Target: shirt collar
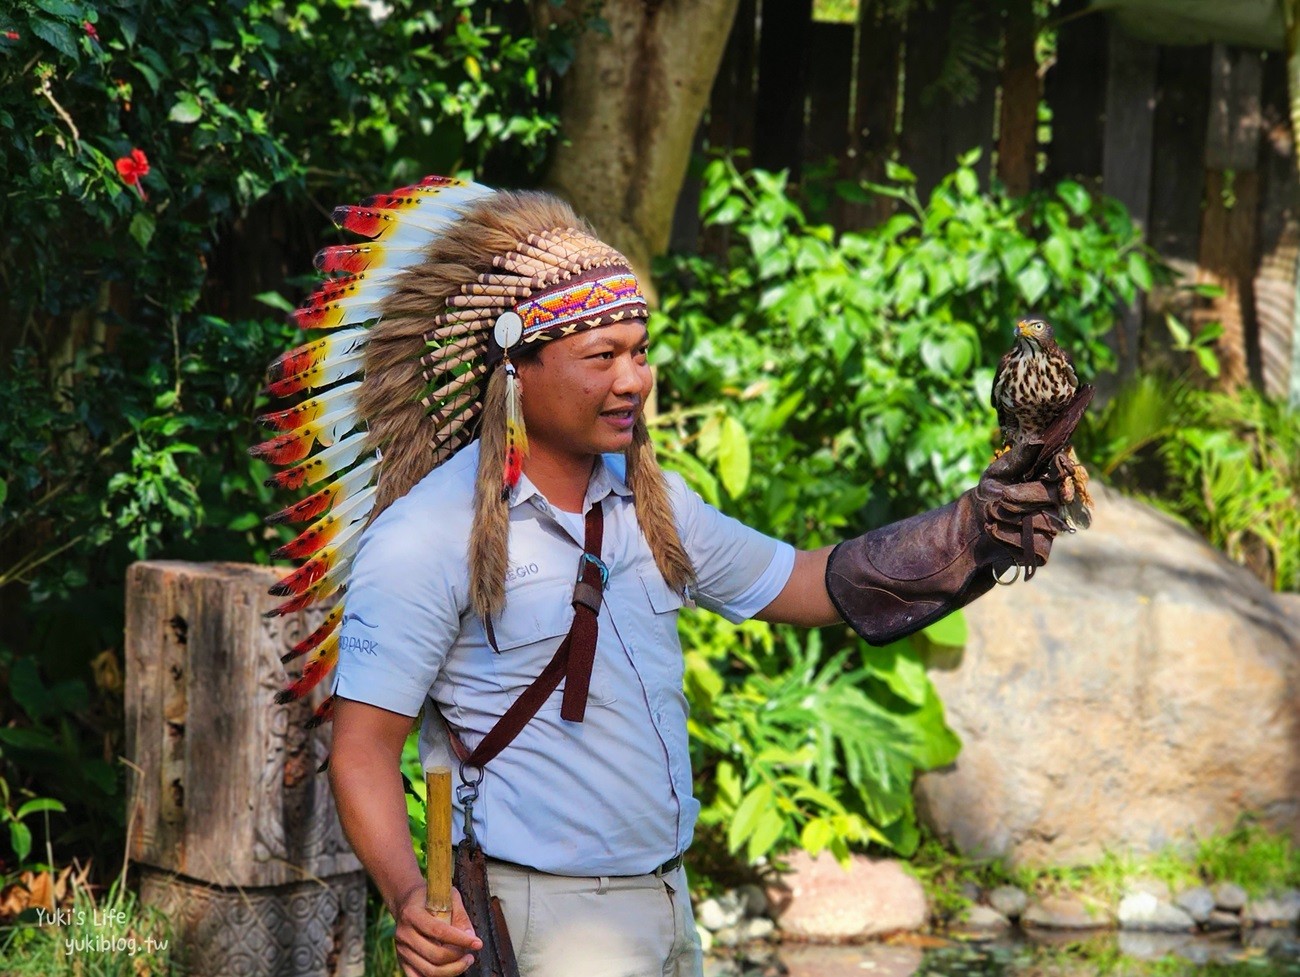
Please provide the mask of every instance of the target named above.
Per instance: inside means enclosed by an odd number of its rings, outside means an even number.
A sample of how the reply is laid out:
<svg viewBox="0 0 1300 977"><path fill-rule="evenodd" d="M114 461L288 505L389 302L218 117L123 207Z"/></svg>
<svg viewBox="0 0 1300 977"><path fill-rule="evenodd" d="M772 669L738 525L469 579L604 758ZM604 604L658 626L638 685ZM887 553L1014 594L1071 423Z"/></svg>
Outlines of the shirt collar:
<svg viewBox="0 0 1300 977"><path fill-rule="evenodd" d="M626 460L622 454L606 454L600 456L589 481L583 510L613 494L625 497L632 497L633 493L626 483ZM535 497L541 499L542 495L526 474L522 474L508 501L509 507L513 508Z"/></svg>

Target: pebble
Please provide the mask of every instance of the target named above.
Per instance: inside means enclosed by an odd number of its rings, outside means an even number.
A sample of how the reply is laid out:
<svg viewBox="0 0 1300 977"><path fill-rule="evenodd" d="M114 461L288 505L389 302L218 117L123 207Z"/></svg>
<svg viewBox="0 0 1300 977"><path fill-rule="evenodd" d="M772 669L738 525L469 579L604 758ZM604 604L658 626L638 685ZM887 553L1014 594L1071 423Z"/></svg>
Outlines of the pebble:
<svg viewBox="0 0 1300 977"><path fill-rule="evenodd" d="M705 929L715 932L727 927L733 927L740 921L742 913L734 898L728 900L725 893L723 897L711 897L702 901L696 911L696 921Z"/></svg>
<svg viewBox="0 0 1300 977"><path fill-rule="evenodd" d="M993 938L1010 929L1011 923L1007 917L990 906L980 905L973 905L966 913L965 917L956 928L959 932L981 934L989 938Z"/></svg>
<svg viewBox="0 0 1300 977"><path fill-rule="evenodd" d="M712 932L697 923L696 929L703 953L708 954L713 947L714 940Z"/></svg>
<svg viewBox="0 0 1300 977"><path fill-rule="evenodd" d="M713 936L715 945L723 947L735 947L741 943L741 936L738 927L734 926L725 926L714 931Z"/></svg>
<svg viewBox="0 0 1300 977"><path fill-rule="evenodd" d="M1199 886L1180 892L1174 901L1177 906L1183 910L1198 923L1205 923L1216 908L1216 901L1212 892L1204 886Z"/></svg>
<svg viewBox="0 0 1300 977"><path fill-rule="evenodd" d="M1172 933L1195 930L1195 920L1183 910L1165 901L1149 891L1131 892L1122 898L1118 908L1118 919L1121 929Z"/></svg>
<svg viewBox="0 0 1300 977"><path fill-rule="evenodd" d="M1293 924L1300 920L1300 899L1289 900L1285 896L1281 897L1257 899L1248 902L1242 913L1242 921L1245 926L1284 926Z"/></svg>
<svg viewBox="0 0 1300 977"><path fill-rule="evenodd" d="M740 926L739 931L741 941L746 943L765 940L769 939L775 932L775 924L771 919L761 916L745 920Z"/></svg>
<svg viewBox="0 0 1300 977"><path fill-rule="evenodd" d="M1217 908L1224 911L1233 912L1240 912L1245 906L1248 900L1248 895L1242 887L1230 882L1223 882L1214 887L1213 892Z"/></svg>
<svg viewBox="0 0 1300 977"><path fill-rule="evenodd" d="M1024 911L1028 904L1028 895L1018 887L1009 885L995 887L988 895L988 901L989 905L1004 916L1011 918L1019 917Z"/></svg>
<svg viewBox="0 0 1300 977"><path fill-rule="evenodd" d="M745 917L752 918L764 917L768 914L769 905L765 892L760 886L750 883L738 887L735 891L736 896Z"/></svg>
<svg viewBox="0 0 1300 977"><path fill-rule="evenodd" d="M1215 910L1209 914L1204 924L1206 929L1214 931L1235 930L1241 928L1241 918L1237 913L1220 910Z"/></svg>
<svg viewBox="0 0 1300 977"><path fill-rule="evenodd" d="M1060 929L1083 930L1107 928L1111 923L1108 914L1102 911L1092 912L1078 899L1071 897L1048 897L1027 907L1022 914L1021 920L1024 925L1049 929Z"/></svg>

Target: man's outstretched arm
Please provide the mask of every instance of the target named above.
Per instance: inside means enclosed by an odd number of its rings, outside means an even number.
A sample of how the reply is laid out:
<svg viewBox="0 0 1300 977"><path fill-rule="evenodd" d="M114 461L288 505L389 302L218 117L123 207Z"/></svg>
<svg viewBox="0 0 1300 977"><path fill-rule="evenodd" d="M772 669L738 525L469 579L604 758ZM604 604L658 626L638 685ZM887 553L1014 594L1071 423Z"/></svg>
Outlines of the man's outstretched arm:
<svg viewBox="0 0 1300 977"><path fill-rule="evenodd" d="M413 849L399 764L403 746L413 724L410 717L341 697L336 701L329 772L341 824L347 837L397 923L395 938L398 957L406 974L418 977L453 977L464 972L473 961L472 952L481 948L456 892L453 898L453 918L450 924L440 921L425 909L425 885Z"/></svg>
<svg viewBox="0 0 1300 977"><path fill-rule="evenodd" d="M778 595L756 615L757 619L772 623L785 623L803 627L819 627L839 623L843 620L831 602L826 586L826 573L827 561L834 547L828 546L816 550L796 551L795 563L789 579Z"/></svg>

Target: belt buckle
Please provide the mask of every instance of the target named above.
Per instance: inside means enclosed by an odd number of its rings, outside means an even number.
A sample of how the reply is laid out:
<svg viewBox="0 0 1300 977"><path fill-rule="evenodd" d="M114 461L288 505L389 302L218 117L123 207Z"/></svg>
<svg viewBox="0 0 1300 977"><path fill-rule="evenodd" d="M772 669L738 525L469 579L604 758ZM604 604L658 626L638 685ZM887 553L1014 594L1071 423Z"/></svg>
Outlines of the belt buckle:
<svg viewBox="0 0 1300 977"><path fill-rule="evenodd" d="M658 879L675 871L682 865L683 857L681 854L677 854L655 869L652 874Z"/></svg>

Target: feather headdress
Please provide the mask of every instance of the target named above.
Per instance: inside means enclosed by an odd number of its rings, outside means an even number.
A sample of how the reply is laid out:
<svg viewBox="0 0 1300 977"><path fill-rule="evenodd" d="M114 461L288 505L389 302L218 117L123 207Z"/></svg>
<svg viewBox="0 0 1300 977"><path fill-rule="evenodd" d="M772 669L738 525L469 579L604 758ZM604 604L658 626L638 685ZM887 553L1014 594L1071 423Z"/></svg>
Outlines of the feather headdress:
<svg viewBox="0 0 1300 977"><path fill-rule="evenodd" d="M508 359L549 340L647 314L646 302L624 256L600 241L566 203L545 193L497 191L466 181L430 176L420 183L334 210L335 224L369 239L366 243L327 247L316 256L316 267L329 277L291 317L300 328L327 332L282 355L270 366L267 392L279 398L307 394L299 403L261 416L260 421L279 433L250 451L284 468L267 482L281 488L314 490L269 518L271 522L310 522L307 528L273 555L305 561L271 591L287 599L272 614L294 613L320 601L332 605L323 623L284 657L285 662L310 654L301 677L277 697L281 702L302 698L335 666L347 574L364 528L374 517L477 435L482 439L470 544L471 598L476 613L488 619L504 608L509 493L519 478L527 450L517 377ZM627 481L636 498L639 525L667 582L679 590L690 583L694 571L676 533L668 497L644 424L639 420L628 455ZM316 720L328 718L328 700Z"/></svg>

